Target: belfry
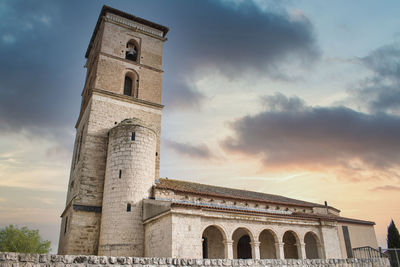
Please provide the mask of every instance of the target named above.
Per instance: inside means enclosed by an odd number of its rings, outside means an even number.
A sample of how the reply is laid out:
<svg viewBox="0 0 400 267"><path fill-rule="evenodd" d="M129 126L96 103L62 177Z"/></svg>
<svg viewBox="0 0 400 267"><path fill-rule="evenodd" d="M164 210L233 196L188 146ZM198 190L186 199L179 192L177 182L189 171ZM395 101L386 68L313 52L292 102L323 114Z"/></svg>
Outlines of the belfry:
<svg viewBox="0 0 400 267"><path fill-rule="evenodd" d="M163 47L169 28L104 5L99 16L85 56L87 71L79 117L76 124L76 136L65 208L62 215L58 254L65 254L151 257L235 259L314 259L343 258L352 257L352 248L366 246L378 248L373 222L342 217L339 210L326 204L313 203L282 196L168 179L159 177L162 103L162 61Z"/></svg>
<svg viewBox="0 0 400 267"><path fill-rule="evenodd" d="M142 200L149 197L150 191L159 173L161 118L162 108L161 101L162 73L162 51L168 28L105 6L101 12L85 56L87 60L85 67L87 68L86 80L82 94L81 110L76 126L77 132L72 162L66 207L62 215L62 226L59 245L59 253L68 254L82 253L87 254L112 254L114 250L131 255L142 255L144 237L141 219L142 215ZM130 241L115 240L117 231L125 239ZM136 220L140 221L136 227L131 222ZM129 236L128 231L136 231ZM125 212L129 205L130 213ZM130 217L123 220L124 215Z"/></svg>

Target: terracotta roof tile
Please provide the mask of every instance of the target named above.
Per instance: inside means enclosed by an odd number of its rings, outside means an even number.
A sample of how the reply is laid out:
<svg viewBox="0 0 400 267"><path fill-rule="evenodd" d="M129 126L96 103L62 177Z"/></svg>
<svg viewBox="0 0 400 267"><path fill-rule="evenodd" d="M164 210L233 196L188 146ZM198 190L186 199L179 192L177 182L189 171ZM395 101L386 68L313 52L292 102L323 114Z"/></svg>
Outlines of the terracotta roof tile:
<svg viewBox="0 0 400 267"><path fill-rule="evenodd" d="M156 183L156 188L161 189L167 189L175 191L197 194L219 197L238 199L245 200L266 202L280 204L292 205L306 207L324 207L323 205L285 197L283 196L250 191L229 188L209 185L172 179L160 178L158 183Z"/></svg>

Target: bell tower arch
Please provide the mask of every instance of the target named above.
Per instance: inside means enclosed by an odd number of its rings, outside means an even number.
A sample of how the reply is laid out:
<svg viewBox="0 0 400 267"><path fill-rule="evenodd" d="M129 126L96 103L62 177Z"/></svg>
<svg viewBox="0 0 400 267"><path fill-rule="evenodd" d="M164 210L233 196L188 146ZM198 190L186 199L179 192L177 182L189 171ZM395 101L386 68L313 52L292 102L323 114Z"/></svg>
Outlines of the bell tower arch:
<svg viewBox="0 0 400 267"><path fill-rule="evenodd" d="M161 102L162 88L162 59L163 45L166 40L166 35L169 29L166 27L107 6L103 6L85 55L86 59L86 79L82 93L82 99L80 112L76 125L76 136L65 209L61 216L62 218L58 254L99 254L99 245L100 227L102 218L104 183L107 166L107 154L110 130L126 119L137 118L154 131L155 154L151 155L153 168L152 174L155 178L159 178L161 119L163 106ZM147 198L146 189L142 189L143 195L135 198ZM142 256L140 251L136 251L134 256ZM120 208L126 212L126 205Z"/></svg>

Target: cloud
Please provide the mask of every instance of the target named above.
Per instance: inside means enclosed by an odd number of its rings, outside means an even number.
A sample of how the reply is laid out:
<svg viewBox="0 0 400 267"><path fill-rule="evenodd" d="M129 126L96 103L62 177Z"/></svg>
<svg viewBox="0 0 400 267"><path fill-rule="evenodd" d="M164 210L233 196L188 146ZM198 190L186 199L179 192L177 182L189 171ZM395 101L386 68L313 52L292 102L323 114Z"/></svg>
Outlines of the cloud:
<svg viewBox="0 0 400 267"><path fill-rule="evenodd" d="M72 7L62 8L65 3L57 3L50 1L43 1L39 3L35 1L6 1L2 2L1 8L6 11L0 14L1 18L0 31L7 34L0 35L0 129L3 132L23 132L28 134L43 136L50 135L63 142L66 138L70 142L69 129L72 129L79 110L79 96L83 83L84 72L81 68L83 60L83 54L76 50L76 42L67 42L65 36L79 36L79 27L75 27L72 19L68 18L68 13ZM65 13L60 13L61 8Z"/></svg>
<svg viewBox="0 0 400 267"><path fill-rule="evenodd" d="M293 72L288 71L288 66L299 66L303 69L308 69L319 56L320 52L315 39L313 25L303 14L295 16L284 11L279 12L275 9L262 11L253 1L241 1L233 5L228 2L211 1L187 2L179 2L179 13L175 14L175 22L171 26L170 39L167 44L170 54L166 61L170 63L166 78L166 88L179 88L179 90L166 91L165 102L170 103L182 102L182 105L170 105L182 108L190 106L185 104L188 96L194 96L196 107L205 99L196 90L193 82L187 83L186 79L194 80L198 77L217 72L232 79L239 79L246 74L251 74L261 77L267 76L273 79L281 79L290 80ZM203 15L207 13L207 19Z"/></svg>
<svg viewBox="0 0 400 267"><path fill-rule="evenodd" d="M202 102L205 98L205 96L197 90L192 88L187 82L179 81L173 81L164 89L166 93L166 98L165 102L168 103L166 108L177 109L175 108L182 109L196 109L200 107Z"/></svg>
<svg viewBox="0 0 400 267"><path fill-rule="evenodd" d="M362 103L366 103L368 108L372 112L394 112L400 115L400 43L396 43L378 48L367 56L359 59L359 62L373 72L371 76L360 82L359 87L354 90L355 95Z"/></svg>
<svg viewBox="0 0 400 267"><path fill-rule="evenodd" d="M167 146L167 147L180 154L196 158L204 159L208 159L212 157L212 155L207 146L203 144L198 146L193 145L185 143L181 143L170 140L166 140L165 142Z"/></svg>
<svg viewBox="0 0 400 267"><path fill-rule="evenodd" d="M308 106L298 97L287 97L279 93L273 96L264 97L263 101L265 109L257 114L240 118L230 124L235 136L226 137L222 143L223 148L230 151L243 153L251 157L261 157L264 167L298 167L312 170L318 168L323 169L327 167L338 167L354 171L360 171L364 168L374 168L385 172L400 166L400 138L400 117L390 115L382 113L372 115L355 111L345 107L314 107Z"/></svg>
<svg viewBox="0 0 400 267"><path fill-rule="evenodd" d="M14 44L16 42L16 38L13 35L9 34L4 34L2 37L2 39L3 43L8 44Z"/></svg>
<svg viewBox="0 0 400 267"><path fill-rule="evenodd" d="M400 191L400 186L386 185L385 186L381 186L372 188L371 191Z"/></svg>

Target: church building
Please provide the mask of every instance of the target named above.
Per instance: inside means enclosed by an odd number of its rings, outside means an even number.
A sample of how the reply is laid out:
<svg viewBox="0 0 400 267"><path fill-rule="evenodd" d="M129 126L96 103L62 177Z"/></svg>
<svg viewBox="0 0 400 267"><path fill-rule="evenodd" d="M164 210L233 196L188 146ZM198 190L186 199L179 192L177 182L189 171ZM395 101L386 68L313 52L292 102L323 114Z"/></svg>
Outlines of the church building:
<svg viewBox="0 0 400 267"><path fill-rule="evenodd" d="M80 113L76 125L76 136L65 208L62 215L58 254L108 255L113 256L239 259L292 258L296 259L315 258L352 258L352 248L367 246L378 248L373 222L341 217L338 209L325 204L312 203L282 196L214 186L164 178L159 178L162 104L162 63L163 45L167 40L168 28L158 24L109 7L103 6L86 53L86 81L83 88Z"/></svg>

